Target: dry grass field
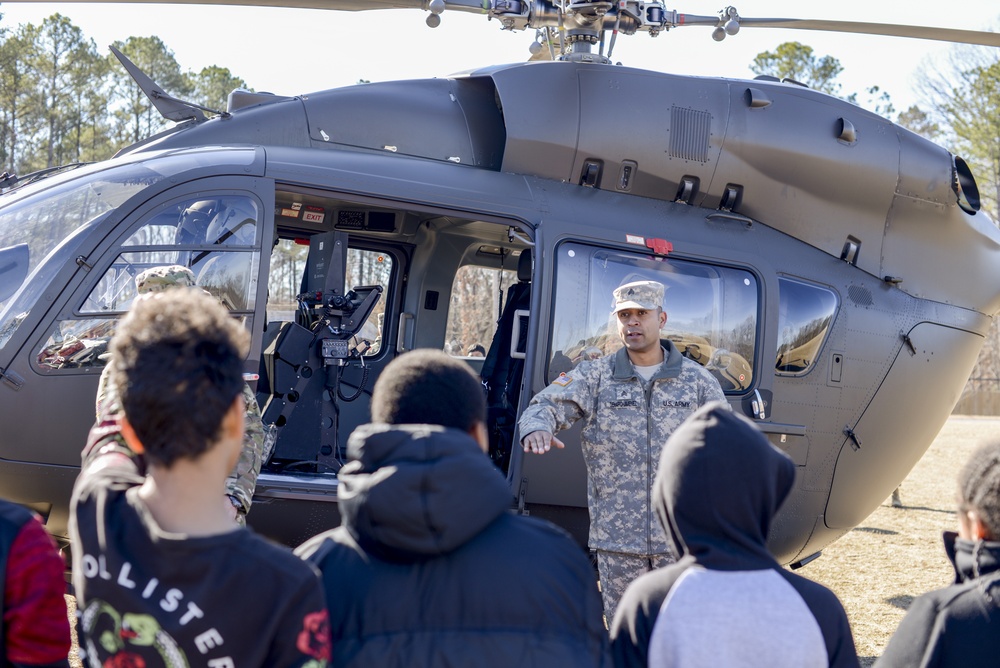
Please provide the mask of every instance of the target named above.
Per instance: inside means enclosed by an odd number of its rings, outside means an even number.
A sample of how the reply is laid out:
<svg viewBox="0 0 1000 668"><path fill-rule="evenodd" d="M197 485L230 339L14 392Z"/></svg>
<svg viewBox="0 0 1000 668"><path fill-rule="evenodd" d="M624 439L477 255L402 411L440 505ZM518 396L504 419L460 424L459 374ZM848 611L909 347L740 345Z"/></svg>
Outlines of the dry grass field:
<svg viewBox="0 0 1000 668"><path fill-rule="evenodd" d="M825 550L820 558L801 569L799 573L831 588L843 602L850 620L862 666L870 666L881 653L913 598L927 591L949 585L954 577L941 542L941 531L955 529L955 496L957 473L972 451L987 439L1000 439L1000 419L955 416L948 421L928 451L901 485L902 508L893 507L888 499L860 525Z"/></svg>
<svg viewBox="0 0 1000 668"><path fill-rule="evenodd" d="M955 527L955 483L957 472L977 446L986 440L1000 437L1000 419L955 416L949 420L927 452L901 486L902 508L893 507L888 499L859 526L823 551L822 556L798 572L831 588L844 604L851 623L862 666L870 666L881 653L913 598L927 591L950 584L952 576L940 539L942 531ZM71 666L80 667L74 650Z"/></svg>

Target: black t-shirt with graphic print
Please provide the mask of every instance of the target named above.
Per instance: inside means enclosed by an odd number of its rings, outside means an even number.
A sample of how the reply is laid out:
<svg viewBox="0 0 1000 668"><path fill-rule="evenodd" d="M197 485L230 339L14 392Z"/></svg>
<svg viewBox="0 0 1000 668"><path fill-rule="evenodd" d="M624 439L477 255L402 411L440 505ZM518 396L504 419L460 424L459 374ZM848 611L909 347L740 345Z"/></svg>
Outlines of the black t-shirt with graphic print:
<svg viewBox="0 0 1000 668"><path fill-rule="evenodd" d="M329 631L325 604L315 571L285 548L272 544L245 528L207 537L190 537L163 531L136 492L144 480L134 460L123 457L121 448L110 445L104 433L95 428L73 494L70 528L73 551L73 582L77 599L80 646L88 665L116 668L202 666L222 668L241 666L324 667L329 656Z"/></svg>

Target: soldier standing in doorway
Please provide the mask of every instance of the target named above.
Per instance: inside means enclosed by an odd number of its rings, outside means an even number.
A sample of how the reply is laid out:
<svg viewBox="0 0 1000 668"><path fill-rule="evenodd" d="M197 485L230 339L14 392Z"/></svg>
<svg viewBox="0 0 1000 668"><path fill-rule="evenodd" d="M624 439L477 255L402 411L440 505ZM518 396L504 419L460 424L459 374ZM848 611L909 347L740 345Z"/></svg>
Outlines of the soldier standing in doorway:
<svg viewBox="0 0 1000 668"><path fill-rule="evenodd" d="M613 314L623 348L599 359L586 361L558 377L533 399L518 423L524 451L539 454L564 445L554 434L583 419L582 450L588 473L589 547L596 551L605 615L609 622L627 585L641 574L674 561L651 507L651 490L662 446L673 431L690 415L707 402L726 400L718 381L698 363L684 357L672 342L659 339L668 316L663 307L665 288L660 282L645 280L623 285L614 290Z"/></svg>

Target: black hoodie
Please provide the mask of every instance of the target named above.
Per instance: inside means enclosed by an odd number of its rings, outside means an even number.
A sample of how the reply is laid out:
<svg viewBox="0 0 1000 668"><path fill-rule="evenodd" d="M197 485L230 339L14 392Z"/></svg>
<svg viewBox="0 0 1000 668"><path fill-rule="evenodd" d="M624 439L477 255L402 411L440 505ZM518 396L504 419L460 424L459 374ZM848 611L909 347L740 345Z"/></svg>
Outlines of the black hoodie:
<svg viewBox="0 0 1000 668"><path fill-rule="evenodd" d="M782 569L767 549L766 540L772 519L794 485L795 466L785 454L771 444L752 422L718 402L702 407L674 432L663 448L654 486L653 503L668 538L682 558L675 564L642 576L629 587L616 612L611 631L615 661L617 666L728 666L757 666L801 668L808 666L859 666L845 611L833 593L820 585Z"/></svg>
<svg viewBox="0 0 1000 668"><path fill-rule="evenodd" d="M610 666L608 645L593 568L580 547L563 531L546 522L509 513L512 497L505 480L469 435L453 429L427 425L365 425L352 434L348 447L349 463L340 471L338 496L343 526L313 538L297 551L321 570L330 610L333 653L331 666L538 666Z"/></svg>
<svg viewBox="0 0 1000 668"><path fill-rule="evenodd" d="M914 601L876 665L880 668L941 668L956 666L966 668L995 667L1000 661L1000 542L959 539L954 532L945 532L944 537L946 552L955 570L955 583L949 587L924 594Z"/></svg>

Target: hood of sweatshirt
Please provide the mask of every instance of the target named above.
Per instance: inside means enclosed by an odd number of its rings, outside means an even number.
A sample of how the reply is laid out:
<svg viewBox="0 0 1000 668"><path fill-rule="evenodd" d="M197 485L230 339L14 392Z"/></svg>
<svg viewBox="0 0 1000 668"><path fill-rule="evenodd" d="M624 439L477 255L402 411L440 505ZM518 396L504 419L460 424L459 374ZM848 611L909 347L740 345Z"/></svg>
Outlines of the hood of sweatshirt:
<svg viewBox="0 0 1000 668"><path fill-rule="evenodd" d="M787 455L771 444L750 420L731 411L726 403L716 402L702 407L674 432L663 448L653 491L653 503L667 536L680 555L689 555L706 568L721 570L749 570L776 567L776 561L767 549L766 542L772 519L794 486L795 465Z"/></svg>
<svg viewBox="0 0 1000 668"><path fill-rule="evenodd" d="M971 540L959 538L957 533L952 531L945 531L943 537L946 553L954 568L956 584L972 580L1000 571L1000 541Z"/></svg>
<svg viewBox="0 0 1000 668"><path fill-rule="evenodd" d="M355 429L348 442L348 462L339 473L338 502L343 524L361 547L380 558L391 561L414 561L450 552L475 536L512 506L512 496L504 478L470 435L458 430L432 425L399 425L369 424Z"/></svg>

